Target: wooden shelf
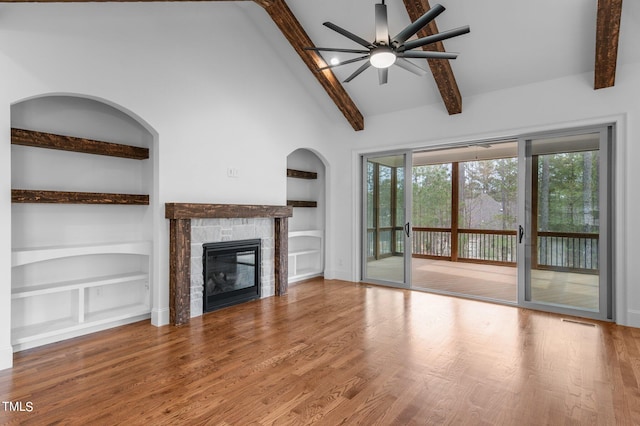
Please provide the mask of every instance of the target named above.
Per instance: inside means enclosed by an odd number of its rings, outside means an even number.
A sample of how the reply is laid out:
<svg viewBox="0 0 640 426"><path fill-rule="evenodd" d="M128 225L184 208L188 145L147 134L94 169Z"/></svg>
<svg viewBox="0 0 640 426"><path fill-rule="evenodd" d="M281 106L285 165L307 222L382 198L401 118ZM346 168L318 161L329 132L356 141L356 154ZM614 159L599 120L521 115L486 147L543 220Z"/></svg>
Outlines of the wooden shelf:
<svg viewBox="0 0 640 426"><path fill-rule="evenodd" d="M148 305L144 303L139 303L137 304L133 304L96 312L92 312L86 313L84 325L85 324L92 326L116 321L120 321L135 317L144 316L149 316L150 309Z"/></svg>
<svg viewBox="0 0 640 426"><path fill-rule="evenodd" d="M22 129L11 128L11 144L18 145L76 152L140 160L149 159L149 149L145 148L113 143L48 133Z"/></svg>
<svg viewBox="0 0 640 426"><path fill-rule="evenodd" d="M309 237L322 238L324 233L322 230L316 229L312 229L314 230L303 230L291 231L287 234L289 238L302 237Z"/></svg>
<svg viewBox="0 0 640 426"><path fill-rule="evenodd" d="M293 207L305 207L316 208L317 206L317 202L315 201L311 201L291 200L287 200L287 205Z"/></svg>
<svg viewBox="0 0 640 426"><path fill-rule="evenodd" d="M43 323L12 329L12 345L19 345L31 342L38 339L51 337L72 329L78 328L79 324L75 318L70 317L52 320Z"/></svg>
<svg viewBox="0 0 640 426"><path fill-rule="evenodd" d="M319 175L315 172L302 171L293 169L287 169L287 177L297 178L302 179L317 179Z"/></svg>
<svg viewBox="0 0 640 426"><path fill-rule="evenodd" d="M72 192L62 191L32 190L12 189L12 203L38 203L61 204L97 204L120 205L149 205L149 195L141 194L98 193L88 192Z"/></svg>
<svg viewBox="0 0 640 426"><path fill-rule="evenodd" d="M140 272L139 273L123 274L85 279L73 280L69 281L21 287L14 287L12 290L12 298L15 299L74 290L82 288L87 288L137 281L148 280L148 274Z"/></svg>
<svg viewBox="0 0 640 426"><path fill-rule="evenodd" d="M142 255L151 256L151 243L148 241L133 241L131 242L118 242L98 244L65 246L56 246L16 249L12 250L12 267L43 261L77 256L103 254L123 254Z"/></svg>
<svg viewBox="0 0 640 426"><path fill-rule="evenodd" d="M304 171L292 169L287 169L287 177L302 179L306 179L310 180L318 178L318 174L315 172ZM304 207L317 208L317 201L291 200L287 200L287 205L293 207Z"/></svg>
<svg viewBox="0 0 640 426"><path fill-rule="evenodd" d="M289 251L288 255L293 257L293 256L314 255L320 254L320 250L318 249L308 249L304 250L294 251Z"/></svg>

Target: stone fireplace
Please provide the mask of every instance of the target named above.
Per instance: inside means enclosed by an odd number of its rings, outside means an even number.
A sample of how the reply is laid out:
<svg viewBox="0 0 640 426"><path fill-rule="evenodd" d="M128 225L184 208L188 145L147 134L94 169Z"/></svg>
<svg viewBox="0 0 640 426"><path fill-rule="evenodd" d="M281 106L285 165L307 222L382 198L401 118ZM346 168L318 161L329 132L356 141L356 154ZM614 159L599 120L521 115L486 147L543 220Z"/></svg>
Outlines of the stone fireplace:
<svg viewBox="0 0 640 426"><path fill-rule="evenodd" d="M292 207L286 206L167 203L165 207L165 217L170 220L170 322L175 325L188 324L189 318L203 314L205 286L203 271L203 244L251 239L259 239L261 243L260 281L262 288L260 296L285 295L288 289L287 272L288 268L287 261L288 217L292 217Z"/></svg>
<svg viewBox="0 0 640 426"><path fill-rule="evenodd" d="M207 280L203 269L207 260L203 257L206 245L215 244L222 244L222 249L227 244L238 244L243 241L252 240L258 240L261 246L259 267L260 271L259 277L262 297L266 297L275 295L274 280L274 218L246 218L226 219L192 219L191 224L191 248L190 263L191 267L190 282L190 317L198 316L207 311L205 296L207 292L206 286Z"/></svg>

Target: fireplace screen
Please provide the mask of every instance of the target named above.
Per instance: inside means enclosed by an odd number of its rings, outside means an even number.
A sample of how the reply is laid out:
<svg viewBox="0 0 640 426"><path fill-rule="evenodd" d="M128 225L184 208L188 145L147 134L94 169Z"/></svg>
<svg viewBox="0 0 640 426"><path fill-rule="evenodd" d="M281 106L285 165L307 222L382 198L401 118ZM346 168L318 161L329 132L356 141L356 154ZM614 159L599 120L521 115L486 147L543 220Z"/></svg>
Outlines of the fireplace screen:
<svg viewBox="0 0 640 426"><path fill-rule="evenodd" d="M257 239L203 244L204 303L203 309L205 312L259 298L260 294L260 266L261 240Z"/></svg>

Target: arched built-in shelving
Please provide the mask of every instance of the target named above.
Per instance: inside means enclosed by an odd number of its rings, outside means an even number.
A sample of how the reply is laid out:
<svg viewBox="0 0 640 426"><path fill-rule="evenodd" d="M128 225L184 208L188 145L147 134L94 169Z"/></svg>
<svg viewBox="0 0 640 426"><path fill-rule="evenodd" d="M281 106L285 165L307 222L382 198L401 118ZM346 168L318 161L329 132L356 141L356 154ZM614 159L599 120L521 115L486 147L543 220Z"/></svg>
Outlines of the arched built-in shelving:
<svg viewBox="0 0 640 426"><path fill-rule="evenodd" d="M287 176L288 180L287 191L288 205L293 207L293 216L290 220L288 241L289 249L288 255L289 265L289 282L294 282L323 275L324 271L324 245L325 175L325 166L315 153L305 149L299 149L289 155L287 161Z"/></svg>
<svg viewBox="0 0 640 426"><path fill-rule="evenodd" d="M11 107L12 179L12 343L15 352L150 317L152 226L149 211L149 191L152 187L152 165L149 161L153 135L133 118L111 106L95 100L71 96L46 96L21 102Z"/></svg>

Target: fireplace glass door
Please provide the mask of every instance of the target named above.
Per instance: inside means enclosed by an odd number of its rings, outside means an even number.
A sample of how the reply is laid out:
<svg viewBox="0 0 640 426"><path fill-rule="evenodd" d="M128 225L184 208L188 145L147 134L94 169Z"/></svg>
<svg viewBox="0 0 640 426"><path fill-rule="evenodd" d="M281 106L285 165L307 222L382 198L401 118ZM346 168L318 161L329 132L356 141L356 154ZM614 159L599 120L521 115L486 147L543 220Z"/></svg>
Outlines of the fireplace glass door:
<svg viewBox="0 0 640 426"><path fill-rule="evenodd" d="M208 312L223 307L259 298L260 294L260 253L261 239L233 241L203 244L204 311Z"/></svg>

